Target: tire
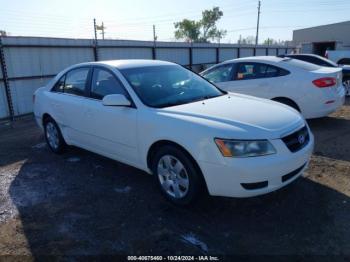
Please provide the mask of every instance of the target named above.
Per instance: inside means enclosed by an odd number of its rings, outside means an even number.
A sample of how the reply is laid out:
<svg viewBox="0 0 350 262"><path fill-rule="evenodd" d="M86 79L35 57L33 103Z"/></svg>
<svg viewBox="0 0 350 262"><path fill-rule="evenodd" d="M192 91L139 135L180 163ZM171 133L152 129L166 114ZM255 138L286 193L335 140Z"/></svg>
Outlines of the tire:
<svg viewBox="0 0 350 262"><path fill-rule="evenodd" d="M202 175L189 155L182 150L174 146L167 145L160 148L154 155L152 159L152 171L156 181L159 186L162 193L165 197L173 203L179 205L188 205L195 202L204 188L204 183Z"/></svg>
<svg viewBox="0 0 350 262"><path fill-rule="evenodd" d="M277 99L272 99L272 100L286 105L291 107L296 110L300 113L301 111L297 104L291 100L286 98L275 98Z"/></svg>
<svg viewBox="0 0 350 262"><path fill-rule="evenodd" d="M350 96L350 78L346 78L348 79L343 79L343 85L345 88L345 93L346 91L345 95L347 96Z"/></svg>
<svg viewBox="0 0 350 262"><path fill-rule="evenodd" d="M44 126L45 138L46 142L49 147L51 151L57 154L62 154L65 150L67 145L66 144L59 128L56 122L51 118L47 118L44 122Z"/></svg>

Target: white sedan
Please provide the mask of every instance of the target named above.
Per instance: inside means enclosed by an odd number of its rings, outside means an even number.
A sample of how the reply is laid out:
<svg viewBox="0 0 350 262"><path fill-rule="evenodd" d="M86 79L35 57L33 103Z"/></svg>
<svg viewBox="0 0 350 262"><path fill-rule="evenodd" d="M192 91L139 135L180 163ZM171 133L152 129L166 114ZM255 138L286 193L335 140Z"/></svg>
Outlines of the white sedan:
<svg viewBox="0 0 350 262"><path fill-rule="evenodd" d="M307 124L301 115L289 107L272 101L241 95L227 93L218 89L208 81L181 66L168 62L145 60L120 60L114 61L85 63L73 66L60 73L45 87L38 89L34 96L34 110L37 123L43 128L48 145L53 152L59 153L63 152L67 144L77 146L136 167L154 175L164 195L173 202L179 204L187 204L206 191L213 195L235 197L248 197L271 192L288 184L300 176L307 166L313 149L314 138Z"/></svg>
<svg viewBox="0 0 350 262"><path fill-rule="evenodd" d="M201 75L223 90L245 94L277 101L292 107L301 113L306 119L324 117L335 111L343 105L345 100L345 91L342 82L342 73L340 68L332 68L322 67L317 65L294 59L269 56L262 56L260 57L252 57L230 60L214 66L202 72Z"/></svg>

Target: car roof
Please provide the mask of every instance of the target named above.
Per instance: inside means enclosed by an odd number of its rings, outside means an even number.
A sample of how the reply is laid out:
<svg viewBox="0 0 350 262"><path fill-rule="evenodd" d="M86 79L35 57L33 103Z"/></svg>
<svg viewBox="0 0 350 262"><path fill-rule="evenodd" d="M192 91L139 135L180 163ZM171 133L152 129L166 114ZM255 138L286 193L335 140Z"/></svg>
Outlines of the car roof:
<svg viewBox="0 0 350 262"><path fill-rule="evenodd" d="M300 54L293 54L285 55L285 57L288 57L298 59L298 57L304 56L308 57L312 57L316 58L320 60L322 60L327 63L332 65L334 67L338 67L338 65L332 61L326 58L319 55L314 54L310 54L302 53Z"/></svg>
<svg viewBox="0 0 350 262"><path fill-rule="evenodd" d="M272 62L277 63L284 60L289 59L287 58L280 57L274 56L253 56L251 57L247 57L234 59L225 61L224 63L237 62L243 61L250 62Z"/></svg>
<svg viewBox="0 0 350 262"><path fill-rule="evenodd" d="M117 68L118 69L134 68L143 67L154 66L169 65L173 65L175 64L170 62L158 60L137 59L123 59L121 60L110 60L94 62L91 62L79 64L79 66L84 65L105 65Z"/></svg>
<svg viewBox="0 0 350 262"><path fill-rule="evenodd" d="M281 55L287 57L291 57L306 56L319 58L323 58L324 57L314 54L306 54L303 53L299 54L291 54Z"/></svg>

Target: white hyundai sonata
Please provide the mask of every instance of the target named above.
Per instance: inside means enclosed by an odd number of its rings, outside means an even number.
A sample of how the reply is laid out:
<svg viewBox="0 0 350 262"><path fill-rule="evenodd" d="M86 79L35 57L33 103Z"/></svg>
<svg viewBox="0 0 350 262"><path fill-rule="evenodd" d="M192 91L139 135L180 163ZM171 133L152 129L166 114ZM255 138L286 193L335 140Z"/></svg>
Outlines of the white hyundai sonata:
<svg viewBox="0 0 350 262"><path fill-rule="evenodd" d="M324 117L337 110L344 104L345 98L345 89L342 83L342 68L337 68L323 67L306 62L294 59L269 56L263 56L259 57L249 57L230 60L214 66L200 74L223 90L274 100L292 107L300 112L306 119Z"/></svg>
<svg viewBox="0 0 350 262"><path fill-rule="evenodd" d="M226 93L198 75L183 67L169 62L146 60L119 60L113 61L85 63L73 66L58 74L48 85L37 90L34 96L34 110L37 123L43 128L48 145L53 152L62 153L66 145L74 145L133 166L154 175L164 195L173 202L179 204L187 204L206 191L211 195L235 197L249 197L267 193L285 186L300 176L307 166L313 149L314 138L304 118L294 109L276 102L243 95Z"/></svg>

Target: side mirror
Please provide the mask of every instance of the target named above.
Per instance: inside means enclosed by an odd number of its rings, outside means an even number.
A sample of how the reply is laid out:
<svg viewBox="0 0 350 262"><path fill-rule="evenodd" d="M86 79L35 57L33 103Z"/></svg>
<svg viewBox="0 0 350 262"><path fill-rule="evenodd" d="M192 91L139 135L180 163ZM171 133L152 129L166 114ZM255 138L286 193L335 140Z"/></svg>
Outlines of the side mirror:
<svg viewBox="0 0 350 262"><path fill-rule="evenodd" d="M112 95L107 95L103 98L102 103L105 106L130 106L131 104L131 103L124 95L120 94L110 94Z"/></svg>

